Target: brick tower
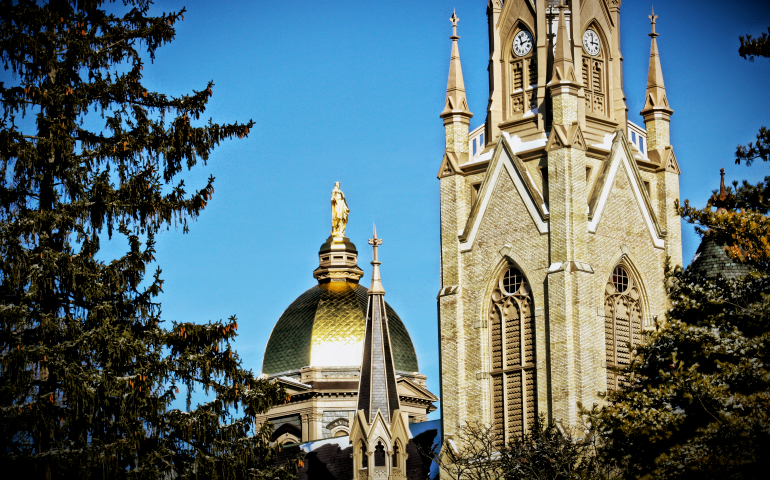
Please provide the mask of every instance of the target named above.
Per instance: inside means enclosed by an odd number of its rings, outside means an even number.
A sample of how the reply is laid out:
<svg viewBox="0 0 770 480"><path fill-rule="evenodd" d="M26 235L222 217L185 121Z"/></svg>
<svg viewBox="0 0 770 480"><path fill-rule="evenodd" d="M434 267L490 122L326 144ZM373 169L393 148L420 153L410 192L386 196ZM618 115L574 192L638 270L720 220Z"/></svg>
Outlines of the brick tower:
<svg viewBox="0 0 770 480"><path fill-rule="evenodd" d="M446 131L446 147L439 171L441 203L441 289L438 295L441 363L443 433L453 435L463 422L478 421L495 424L508 439L527 430L538 413L567 427L580 423L580 407L601 402L600 394L625 382L623 370L630 360L629 346L641 341L643 329L654 328L654 318L663 314L668 306L663 283L666 258L681 265L681 222L672 205L679 197L679 168L669 139L670 109L664 86L653 13L652 40L646 103L642 113L646 129L628 121L622 78L619 0L490 0L487 7L490 45L489 80L490 90L485 123L468 133L470 118L460 64L456 15L452 15L453 35L446 103L441 115Z"/></svg>

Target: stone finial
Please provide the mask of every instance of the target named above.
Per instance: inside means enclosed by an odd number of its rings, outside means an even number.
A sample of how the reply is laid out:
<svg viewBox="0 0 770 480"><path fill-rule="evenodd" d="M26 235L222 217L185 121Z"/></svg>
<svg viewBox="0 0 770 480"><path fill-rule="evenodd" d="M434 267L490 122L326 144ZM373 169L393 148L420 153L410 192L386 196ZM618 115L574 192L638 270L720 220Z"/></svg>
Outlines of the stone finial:
<svg viewBox="0 0 770 480"><path fill-rule="evenodd" d="M378 248L382 243L382 239L377 238L376 225L374 227L373 238L368 240L368 243L373 247L373 260L371 263L373 267L371 285L369 291L370 294L384 294L385 292L381 282L379 267L381 263L378 259Z"/></svg>
<svg viewBox="0 0 770 480"><path fill-rule="evenodd" d="M717 208L717 213L725 213L733 208L734 204L734 199L731 194L728 193L724 179L725 171L723 167L720 171L720 186L718 194L713 194L709 200L708 205Z"/></svg>
<svg viewBox="0 0 770 480"><path fill-rule="evenodd" d="M459 53L459 49L457 40L460 38L457 34L457 24L460 20L455 11L450 18L454 34L449 38L453 40L450 62L450 67L445 105L440 117L446 119L455 115L459 115L469 119L472 115L468 108Z"/></svg>
<svg viewBox="0 0 770 480"><path fill-rule="evenodd" d="M574 72L574 65L569 35L566 25L566 21L564 15L564 10L567 5L559 4L559 16L553 66L553 77L552 84L561 83L576 83L576 78Z"/></svg>
<svg viewBox="0 0 770 480"><path fill-rule="evenodd" d="M646 120L653 117L656 112L668 119L673 112L669 105L666 94L656 37L660 35L655 30L656 20L658 16L654 14L654 9L649 17L651 22L651 48L645 104L640 114L644 116Z"/></svg>

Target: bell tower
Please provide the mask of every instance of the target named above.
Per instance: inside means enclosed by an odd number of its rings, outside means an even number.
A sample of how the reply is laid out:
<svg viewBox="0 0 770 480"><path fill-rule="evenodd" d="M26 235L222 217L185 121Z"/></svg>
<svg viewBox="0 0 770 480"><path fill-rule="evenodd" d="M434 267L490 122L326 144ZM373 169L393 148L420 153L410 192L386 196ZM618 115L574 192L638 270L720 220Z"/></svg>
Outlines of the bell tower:
<svg viewBox="0 0 770 480"><path fill-rule="evenodd" d="M441 114L447 139L439 173L441 204L441 287L437 298L439 315L443 434L453 436L466 421L493 424L507 441L526 432L538 414L567 427L579 425L581 408L603 403L602 393L625 384L633 347L669 308L663 281L666 261L681 265L681 220L673 206L679 197L679 167L670 142L671 110L663 81L654 14L649 71L646 94L642 126L628 120L620 45L620 0L489 0L487 6L489 49L489 93L485 122L468 132L467 149L456 144L471 119L460 68L454 15L448 96ZM462 110L454 111L460 97Z"/></svg>

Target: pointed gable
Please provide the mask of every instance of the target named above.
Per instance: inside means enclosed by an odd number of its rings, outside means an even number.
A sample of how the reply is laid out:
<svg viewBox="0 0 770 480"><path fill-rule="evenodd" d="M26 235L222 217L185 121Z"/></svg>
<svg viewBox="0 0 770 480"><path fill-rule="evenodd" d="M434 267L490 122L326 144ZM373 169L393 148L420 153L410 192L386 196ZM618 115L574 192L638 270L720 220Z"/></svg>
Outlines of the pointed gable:
<svg viewBox="0 0 770 480"><path fill-rule="evenodd" d="M649 195L644 187L638 167L633 157L629 142L622 130L617 130L609 156L605 160L589 197L589 221L588 226L589 232L595 233L602 220L617 179L619 175L627 175L629 190L625 195L638 206L641 218L640 220L646 227L656 248L663 248L665 244L664 234L654 213Z"/></svg>
<svg viewBox="0 0 770 480"><path fill-rule="evenodd" d="M478 199L472 209L462 233L459 237L460 243L460 251L467 251L471 250L482 221L487 210L498 187L501 177L508 179L518 193L538 232L542 234L548 232L548 212L541 193L536 187L530 176L528 171L519 158L514 154L505 136L501 135L496 146L478 195Z"/></svg>

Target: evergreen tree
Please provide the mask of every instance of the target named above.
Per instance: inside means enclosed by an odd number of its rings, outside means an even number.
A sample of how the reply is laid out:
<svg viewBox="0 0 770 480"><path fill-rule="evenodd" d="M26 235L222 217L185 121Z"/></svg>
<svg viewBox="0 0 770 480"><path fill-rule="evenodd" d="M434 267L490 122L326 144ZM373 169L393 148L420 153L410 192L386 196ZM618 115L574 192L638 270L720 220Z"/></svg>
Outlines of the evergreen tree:
<svg viewBox="0 0 770 480"><path fill-rule="evenodd" d="M593 414L594 427L604 440L603 457L630 478L766 478L770 463L770 351L770 227L769 209L770 176L755 186L745 182L728 190L727 198L721 199L715 194L706 209L696 209L687 202L678 210L684 219L697 225L699 233L713 238L735 260L750 265L754 271L741 278L706 277L693 270L676 269L667 275L667 289L673 306L659 330L637 349L635 361L631 367L629 385L609 397L609 407ZM756 145L738 146L735 162L759 160L768 161L767 131L763 126ZM742 40L741 54L768 56L767 38ZM713 212L712 206L723 207Z"/></svg>
<svg viewBox="0 0 770 480"><path fill-rule="evenodd" d="M206 161L213 147L228 138L247 136L254 122L227 124L198 122L213 92L213 82L192 94L176 97L149 91L143 85L144 58L154 59L155 50L175 37L175 24L184 19L184 11L150 17L150 0L131 0L105 5L103 0L60 1L0 0L0 60L13 75L11 83L0 83L3 110L0 131L0 465L4 475L22 473L27 478L290 478L299 460L293 460L282 469L268 468L277 451L269 445L269 426L254 430L254 416L287 399L285 390L244 370L232 346L238 324L233 316L225 322L164 324L156 298L163 288L159 269L146 278L145 269L154 259L154 239L159 230L172 224L184 227L201 213L214 193L212 176L201 188L190 190L177 176L184 169ZM125 255L108 261L97 260L101 239L124 236L128 246ZM187 412L169 408L181 386L188 387ZM189 392L196 387L209 393L207 403L191 409Z"/></svg>

